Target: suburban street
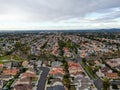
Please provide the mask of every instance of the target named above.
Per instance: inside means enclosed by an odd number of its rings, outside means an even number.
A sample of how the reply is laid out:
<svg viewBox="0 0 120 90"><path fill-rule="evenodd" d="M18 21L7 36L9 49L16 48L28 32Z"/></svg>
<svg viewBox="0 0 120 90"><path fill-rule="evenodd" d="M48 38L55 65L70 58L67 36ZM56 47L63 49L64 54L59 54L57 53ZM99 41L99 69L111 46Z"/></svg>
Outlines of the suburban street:
<svg viewBox="0 0 120 90"><path fill-rule="evenodd" d="M87 72L82 64L82 59L80 57L75 59L78 60L78 63L79 61L84 70L92 81L93 81L95 86L98 90L102 90L103 86L103 82L102 81L99 77L96 79L92 78L92 76Z"/></svg>
<svg viewBox="0 0 120 90"><path fill-rule="evenodd" d="M40 67L40 69L42 72L42 73L38 82L37 89L38 90L45 90L46 81L48 73L49 73L50 69L46 67Z"/></svg>

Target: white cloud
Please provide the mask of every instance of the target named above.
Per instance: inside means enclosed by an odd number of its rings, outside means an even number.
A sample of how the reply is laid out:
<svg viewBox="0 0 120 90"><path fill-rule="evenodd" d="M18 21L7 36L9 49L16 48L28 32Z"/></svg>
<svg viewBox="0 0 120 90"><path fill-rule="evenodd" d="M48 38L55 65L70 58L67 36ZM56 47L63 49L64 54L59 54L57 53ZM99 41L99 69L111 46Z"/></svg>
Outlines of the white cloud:
<svg viewBox="0 0 120 90"><path fill-rule="evenodd" d="M84 28L117 28L119 27L119 23L118 18L120 18L120 0L0 0L0 27L1 31L3 29L63 29Z"/></svg>

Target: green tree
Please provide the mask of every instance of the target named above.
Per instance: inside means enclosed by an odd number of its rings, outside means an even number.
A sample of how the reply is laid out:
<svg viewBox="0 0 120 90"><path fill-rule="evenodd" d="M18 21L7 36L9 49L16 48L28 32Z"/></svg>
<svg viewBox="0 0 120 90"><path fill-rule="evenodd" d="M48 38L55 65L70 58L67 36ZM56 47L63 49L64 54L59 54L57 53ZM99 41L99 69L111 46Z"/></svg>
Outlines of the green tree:
<svg viewBox="0 0 120 90"><path fill-rule="evenodd" d="M110 90L110 80L108 78L104 78L103 81L103 90Z"/></svg>

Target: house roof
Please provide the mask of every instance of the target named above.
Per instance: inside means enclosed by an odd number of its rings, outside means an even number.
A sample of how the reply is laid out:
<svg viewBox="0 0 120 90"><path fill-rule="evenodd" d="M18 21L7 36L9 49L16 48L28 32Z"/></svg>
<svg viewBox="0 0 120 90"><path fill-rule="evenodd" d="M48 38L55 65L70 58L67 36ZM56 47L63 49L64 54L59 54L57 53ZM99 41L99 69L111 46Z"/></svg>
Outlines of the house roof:
<svg viewBox="0 0 120 90"><path fill-rule="evenodd" d="M64 52L69 52L69 49L66 47L63 48Z"/></svg>
<svg viewBox="0 0 120 90"><path fill-rule="evenodd" d="M3 67L3 64L0 64L0 67Z"/></svg>
<svg viewBox="0 0 120 90"><path fill-rule="evenodd" d="M33 73L26 72L22 74L22 77L35 77L36 75L37 74Z"/></svg>
<svg viewBox="0 0 120 90"><path fill-rule="evenodd" d="M16 75L19 71L19 69L5 69L7 70L3 70L3 74L8 75Z"/></svg>
<svg viewBox="0 0 120 90"><path fill-rule="evenodd" d="M106 77L113 78L118 77L118 74L116 73L106 73Z"/></svg>
<svg viewBox="0 0 120 90"><path fill-rule="evenodd" d="M1 79L6 78L11 78L11 75L2 75L4 74L0 75L0 78L3 78Z"/></svg>
<svg viewBox="0 0 120 90"><path fill-rule="evenodd" d="M110 68L108 67L103 67L102 69L101 67L101 72L104 72L102 73L106 72L105 73L110 70Z"/></svg>
<svg viewBox="0 0 120 90"><path fill-rule="evenodd" d="M47 89L49 90L65 90L64 86L58 85L56 86L54 86Z"/></svg>
<svg viewBox="0 0 120 90"><path fill-rule="evenodd" d="M12 62L12 67L19 67L21 64L21 62Z"/></svg>
<svg viewBox="0 0 120 90"><path fill-rule="evenodd" d="M60 73L63 74L65 73L63 69L58 67L54 68L53 68L50 73L50 74L54 74L52 75Z"/></svg>
<svg viewBox="0 0 120 90"><path fill-rule="evenodd" d="M9 63L5 63L6 68L7 67L11 67L12 66L12 62L7 62Z"/></svg>
<svg viewBox="0 0 120 90"><path fill-rule="evenodd" d="M79 63L75 63L71 61L68 62L69 68L81 68L80 64Z"/></svg>
<svg viewBox="0 0 120 90"><path fill-rule="evenodd" d="M53 68L54 66L58 66L62 65L62 63L58 61L56 61L52 62L52 64Z"/></svg>
<svg viewBox="0 0 120 90"><path fill-rule="evenodd" d="M33 86L32 88L32 85L23 84L19 84L14 86L15 90L32 90Z"/></svg>
<svg viewBox="0 0 120 90"><path fill-rule="evenodd" d="M53 83L53 87L54 86L60 85L63 86L63 83L59 81L57 81Z"/></svg>
<svg viewBox="0 0 120 90"><path fill-rule="evenodd" d="M107 65L108 63L111 67L115 67L119 65L117 62L118 61L107 61Z"/></svg>
<svg viewBox="0 0 120 90"><path fill-rule="evenodd" d="M55 83L56 82L61 82L63 81L59 78L55 78L51 80L51 85Z"/></svg>
<svg viewBox="0 0 120 90"><path fill-rule="evenodd" d="M96 63L94 64L99 64L101 63L97 60L93 61Z"/></svg>
<svg viewBox="0 0 120 90"><path fill-rule="evenodd" d="M30 81L30 78L26 77L25 78L21 78L20 81Z"/></svg>

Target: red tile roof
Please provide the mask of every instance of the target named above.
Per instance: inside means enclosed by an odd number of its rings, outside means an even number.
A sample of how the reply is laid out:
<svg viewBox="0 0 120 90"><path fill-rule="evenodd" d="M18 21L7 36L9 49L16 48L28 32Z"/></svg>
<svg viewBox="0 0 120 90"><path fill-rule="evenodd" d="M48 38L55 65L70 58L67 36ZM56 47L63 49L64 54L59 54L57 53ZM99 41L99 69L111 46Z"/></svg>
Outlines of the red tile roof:
<svg viewBox="0 0 120 90"><path fill-rule="evenodd" d="M118 76L118 74L116 73L106 73L106 77L111 78L117 78Z"/></svg>
<svg viewBox="0 0 120 90"><path fill-rule="evenodd" d="M3 67L3 64L0 64L0 67Z"/></svg>
<svg viewBox="0 0 120 90"><path fill-rule="evenodd" d="M101 63L97 60L93 61L96 63L94 64L99 64Z"/></svg>
<svg viewBox="0 0 120 90"><path fill-rule="evenodd" d="M54 75L55 74L61 73L59 74L65 74L64 70L61 68L53 68L53 70L49 73Z"/></svg>
<svg viewBox="0 0 120 90"><path fill-rule="evenodd" d="M79 63L75 63L71 61L69 62L68 63L69 67L81 67Z"/></svg>
<svg viewBox="0 0 120 90"><path fill-rule="evenodd" d="M19 69L5 69L7 70L3 70L3 74L8 75L16 75L19 71Z"/></svg>
<svg viewBox="0 0 120 90"><path fill-rule="evenodd" d="M69 49L66 47L63 48L64 52L69 52Z"/></svg>
<svg viewBox="0 0 120 90"><path fill-rule="evenodd" d="M22 77L35 77L37 75L32 73L26 72L22 74Z"/></svg>

